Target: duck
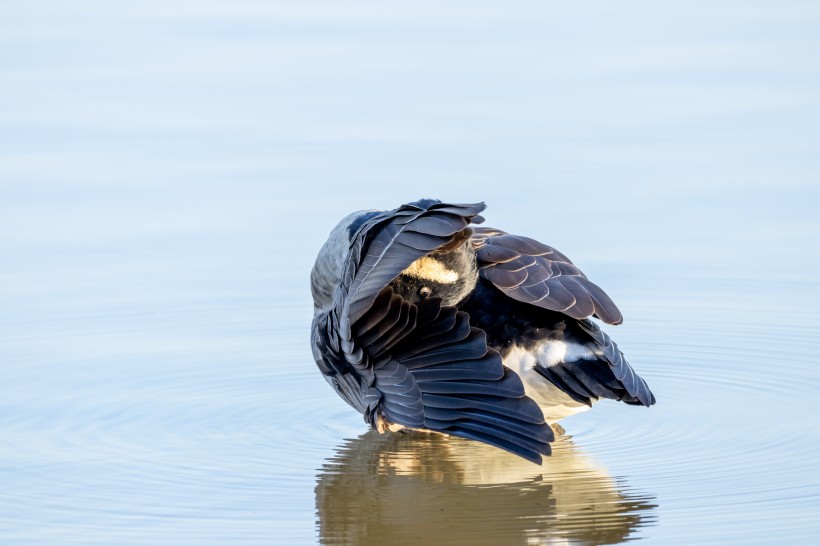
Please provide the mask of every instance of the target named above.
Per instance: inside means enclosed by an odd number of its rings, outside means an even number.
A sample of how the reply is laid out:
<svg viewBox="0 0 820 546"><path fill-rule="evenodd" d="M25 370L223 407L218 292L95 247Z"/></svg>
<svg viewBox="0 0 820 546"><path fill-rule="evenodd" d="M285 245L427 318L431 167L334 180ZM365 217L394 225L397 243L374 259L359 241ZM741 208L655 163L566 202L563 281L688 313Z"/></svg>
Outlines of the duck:
<svg viewBox="0 0 820 546"><path fill-rule="evenodd" d="M561 419L586 410L602 398L637 406L652 406L656 400L646 382L638 375L599 323L619 325L624 318L612 299L561 252L534 239L483 226L485 203L457 204L422 198L389 211L365 210L348 214L336 225L319 251L310 275L314 312L311 328L311 350L320 373L340 397L363 416L365 422L378 432L421 431L450 435L486 443L540 465L549 454Z"/></svg>

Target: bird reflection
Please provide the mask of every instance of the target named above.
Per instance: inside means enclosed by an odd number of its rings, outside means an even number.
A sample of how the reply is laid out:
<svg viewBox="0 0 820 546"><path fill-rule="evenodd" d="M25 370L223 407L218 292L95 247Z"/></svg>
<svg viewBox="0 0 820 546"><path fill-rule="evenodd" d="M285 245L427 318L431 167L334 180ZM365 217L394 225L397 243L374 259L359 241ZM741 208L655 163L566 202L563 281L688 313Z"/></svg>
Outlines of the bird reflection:
<svg viewBox="0 0 820 546"><path fill-rule="evenodd" d="M626 540L633 531L654 521L652 498L623 491L616 481L577 449L568 437L559 437L553 445L553 455L540 467L514 456L479 443L441 435L418 433L380 435L371 431L355 439L346 441L320 471L317 479L316 498L320 542L327 545L482 544L528 545L541 544L615 544Z"/></svg>

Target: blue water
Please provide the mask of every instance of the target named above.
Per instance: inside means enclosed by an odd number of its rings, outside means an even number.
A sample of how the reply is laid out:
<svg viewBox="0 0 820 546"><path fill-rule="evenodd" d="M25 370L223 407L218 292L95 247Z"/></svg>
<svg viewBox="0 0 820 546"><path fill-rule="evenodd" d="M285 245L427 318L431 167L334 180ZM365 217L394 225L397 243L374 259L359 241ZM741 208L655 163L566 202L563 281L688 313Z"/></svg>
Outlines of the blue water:
<svg viewBox="0 0 820 546"><path fill-rule="evenodd" d="M820 529L818 324L814 312L820 304L820 11L815 2L556 3L532 2L144 2L122 5L94 1L5 3L0 14L0 544L118 544L596 544L638 539L654 544L813 544ZM660 400L651 410L606 403L566 421L554 456L540 468L468 441L374 436L322 380L310 356L308 274L317 250L340 217L359 208L390 208L421 197L488 204L486 224L547 242L564 252L613 297L625 315L625 325L607 329Z"/></svg>

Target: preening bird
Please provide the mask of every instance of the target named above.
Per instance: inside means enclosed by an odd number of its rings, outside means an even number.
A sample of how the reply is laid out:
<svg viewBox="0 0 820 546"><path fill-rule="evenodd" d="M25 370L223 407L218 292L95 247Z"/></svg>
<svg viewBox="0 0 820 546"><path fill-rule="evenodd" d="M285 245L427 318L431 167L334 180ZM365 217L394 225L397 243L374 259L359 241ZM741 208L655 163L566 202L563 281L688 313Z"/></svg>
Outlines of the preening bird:
<svg viewBox="0 0 820 546"><path fill-rule="evenodd" d="M338 394L380 432L408 428L444 433L485 442L540 464L555 437L549 424L588 408L601 397L634 405L652 406L656 400L644 380L636 374L612 340L590 317L609 324L622 323L621 313L609 297L558 250L532 239L474 225L482 223L483 204L450 204L425 198L390 211L359 211L342 219L321 249L311 273L314 314L311 337L313 355L322 374Z"/></svg>

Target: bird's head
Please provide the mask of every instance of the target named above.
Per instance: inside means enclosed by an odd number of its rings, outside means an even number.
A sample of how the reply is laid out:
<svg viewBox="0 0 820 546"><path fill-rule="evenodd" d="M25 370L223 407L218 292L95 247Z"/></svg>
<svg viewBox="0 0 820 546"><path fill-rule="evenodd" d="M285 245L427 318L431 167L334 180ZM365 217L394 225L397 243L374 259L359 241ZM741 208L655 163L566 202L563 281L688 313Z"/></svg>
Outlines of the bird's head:
<svg viewBox="0 0 820 546"><path fill-rule="evenodd" d="M390 285L398 295L413 303L429 298L440 298L443 305L454 306L466 298L476 286L478 275L475 251L470 243L472 231L469 227L454 235L449 242L413 262L391 281ZM333 304L334 292L341 282L343 273L350 256L351 243L365 223L381 214L390 214L371 210L352 213L341 220L331 232L329 238L321 248L311 273L311 284L315 314L328 310Z"/></svg>
<svg viewBox="0 0 820 546"><path fill-rule="evenodd" d="M446 248L435 251L415 261L390 283L394 291L403 298L414 303L427 298L440 298L444 306L455 306L466 298L474 289L478 280L475 252L469 242L469 228Z"/></svg>

